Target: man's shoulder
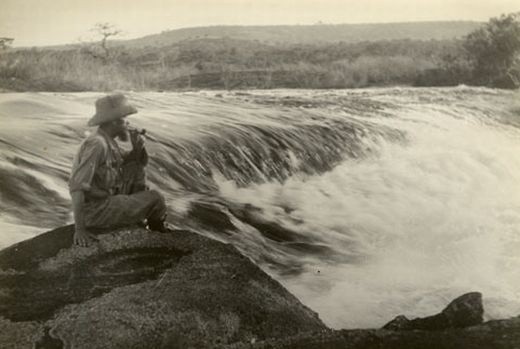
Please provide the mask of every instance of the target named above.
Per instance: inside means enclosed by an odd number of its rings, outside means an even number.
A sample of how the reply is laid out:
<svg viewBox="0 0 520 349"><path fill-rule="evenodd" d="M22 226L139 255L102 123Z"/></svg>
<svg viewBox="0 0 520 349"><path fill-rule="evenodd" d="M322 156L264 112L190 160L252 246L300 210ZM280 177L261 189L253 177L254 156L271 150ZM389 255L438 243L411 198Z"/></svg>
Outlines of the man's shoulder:
<svg viewBox="0 0 520 349"><path fill-rule="evenodd" d="M106 152L108 147L107 143L103 136L97 133L92 133L84 139L80 147L80 150L87 151L85 150L92 151Z"/></svg>

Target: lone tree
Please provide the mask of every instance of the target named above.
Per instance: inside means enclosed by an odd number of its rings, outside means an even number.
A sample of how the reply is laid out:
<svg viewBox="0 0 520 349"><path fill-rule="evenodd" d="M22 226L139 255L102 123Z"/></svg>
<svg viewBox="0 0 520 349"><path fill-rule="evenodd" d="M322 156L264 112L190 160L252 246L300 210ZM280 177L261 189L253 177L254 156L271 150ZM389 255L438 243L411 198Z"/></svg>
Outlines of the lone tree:
<svg viewBox="0 0 520 349"><path fill-rule="evenodd" d="M0 51L2 51L8 49L14 40L13 38L4 37L0 37Z"/></svg>
<svg viewBox="0 0 520 349"><path fill-rule="evenodd" d="M465 40L463 45L469 57L472 67L474 83L493 87L512 88L520 87L520 12L517 12L490 19L490 21L480 28L466 36Z"/></svg>
<svg viewBox="0 0 520 349"><path fill-rule="evenodd" d="M105 64L109 63L113 55L111 50L108 46L108 42L109 38L114 37L121 34L123 32L114 25L110 23L104 22L106 23L97 23L90 31L94 32L98 37L100 37L98 45L87 47L89 48L83 48L84 52L86 52L92 56L101 59Z"/></svg>

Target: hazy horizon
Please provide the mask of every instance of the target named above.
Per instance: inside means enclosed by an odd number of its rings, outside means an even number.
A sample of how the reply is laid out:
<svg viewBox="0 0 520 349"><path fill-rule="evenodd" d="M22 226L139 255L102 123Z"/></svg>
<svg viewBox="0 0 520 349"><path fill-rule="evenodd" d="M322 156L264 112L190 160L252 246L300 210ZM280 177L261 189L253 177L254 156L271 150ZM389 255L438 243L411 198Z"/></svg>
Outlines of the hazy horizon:
<svg viewBox="0 0 520 349"><path fill-rule="evenodd" d="M419 2L411 0L369 0L362 2L351 0L327 0L323 1L307 0L190 0L149 0L145 2L134 0L89 0L4 0L3 10L0 14L0 37L14 37L13 47L58 45L90 40L94 38L91 28L98 22L109 22L124 32L118 39L132 39L171 30L207 26L253 26L331 24L362 24L449 21L486 21L490 18L505 13L515 12L520 10L516 0L485 1L449 0Z"/></svg>

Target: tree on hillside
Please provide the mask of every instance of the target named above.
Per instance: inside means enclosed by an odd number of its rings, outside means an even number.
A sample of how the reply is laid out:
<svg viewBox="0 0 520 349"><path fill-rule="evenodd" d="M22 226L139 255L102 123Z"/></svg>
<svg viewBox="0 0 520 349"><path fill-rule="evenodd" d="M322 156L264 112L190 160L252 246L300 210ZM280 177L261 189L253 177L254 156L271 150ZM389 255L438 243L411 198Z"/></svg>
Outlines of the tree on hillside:
<svg viewBox="0 0 520 349"><path fill-rule="evenodd" d="M97 37L96 44L93 45L91 44L82 48L82 51L87 53L94 57L102 60L106 64L110 62L114 57L113 50L109 48L108 44L108 40L121 34L122 30L118 29L115 25L106 22L104 23L97 23L90 31L94 32Z"/></svg>
<svg viewBox="0 0 520 349"><path fill-rule="evenodd" d="M520 12L489 19L491 20L485 25L466 36L464 43L464 47L468 55L472 66L474 83L497 87L506 87L513 88L519 86L520 78Z"/></svg>
<svg viewBox="0 0 520 349"><path fill-rule="evenodd" d="M10 46L14 40L13 38L4 37L0 37L0 51L6 50L6 49L10 47Z"/></svg>

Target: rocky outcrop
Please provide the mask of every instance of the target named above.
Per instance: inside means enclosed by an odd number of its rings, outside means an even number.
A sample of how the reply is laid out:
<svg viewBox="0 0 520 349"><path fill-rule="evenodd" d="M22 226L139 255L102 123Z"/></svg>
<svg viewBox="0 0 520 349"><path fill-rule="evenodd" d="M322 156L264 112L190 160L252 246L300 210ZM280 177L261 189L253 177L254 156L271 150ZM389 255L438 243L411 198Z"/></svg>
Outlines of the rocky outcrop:
<svg viewBox="0 0 520 349"><path fill-rule="evenodd" d="M382 328L390 330L441 330L451 328L461 328L476 325L482 323L484 310L482 303L482 295L478 292L473 292L462 295L454 300L440 313L432 316L410 320L402 315L398 316L386 325Z"/></svg>
<svg viewBox="0 0 520 349"><path fill-rule="evenodd" d="M227 348L240 349L382 349L511 349L520 348L520 316L513 319L489 321L482 324L482 295L477 292L471 292L458 297L453 301L439 314L427 317L410 320L400 315L380 329L354 330L333 330L299 334L288 338L267 340L250 345L238 343Z"/></svg>
<svg viewBox="0 0 520 349"><path fill-rule="evenodd" d="M307 331L319 331L327 329L315 313L303 305L279 284L231 246L187 231L178 230L168 234L153 233L138 227L100 234L98 242L86 248L72 246L72 227L68 226L43 234L0 251L0 347L27 348L69 347L80 348L169 348L210 347L242 342L260 341L269 338L281 338Z"/></svg>
<svg viewBox="0 0 520 349"><path fill-rule="evenodd" d="M258 342L253 345L241 343L228 346L228 348L239 349L516 349L520 348L520 316L511 319L491 321L475 326L464 328L435 331L416 330L406 331L394 331L382 329L374 330L345 330L308 333L281 339L275 339Z"/></svg>
<svg viewBox="0 0 520 349"><path fill-rule="evenodd" d="M333 330L299 334L288 338L267 340L250 345L239 343L229 347L236 349L326 349L459 349L515 349L520 348L520 317L504 320L498 320L482 323L483 308L482 303L482 295L477 292L471 292L458 297L453 301L440 313L429 317L410 320L400 315L380 329L374 330Z"/></svg>
<svg viewBox="0 0 520 349"><path fill-rule="evenodd" d="M313 311L303 305L279 284L231 246L184 230L177 230L169 234L154 233L138 227L100 233L98 242L86 248L72 246L72 226L54 230L0 251L0 348L199 348L298 349L302 348L325 349L405 349L409 348L434 349L520 349L520 317L482 323L482 295L476 292L466 294L456 299L437 315L411 320L401 315L381 329L351 330L332 330L327 328Z"/></svg>

